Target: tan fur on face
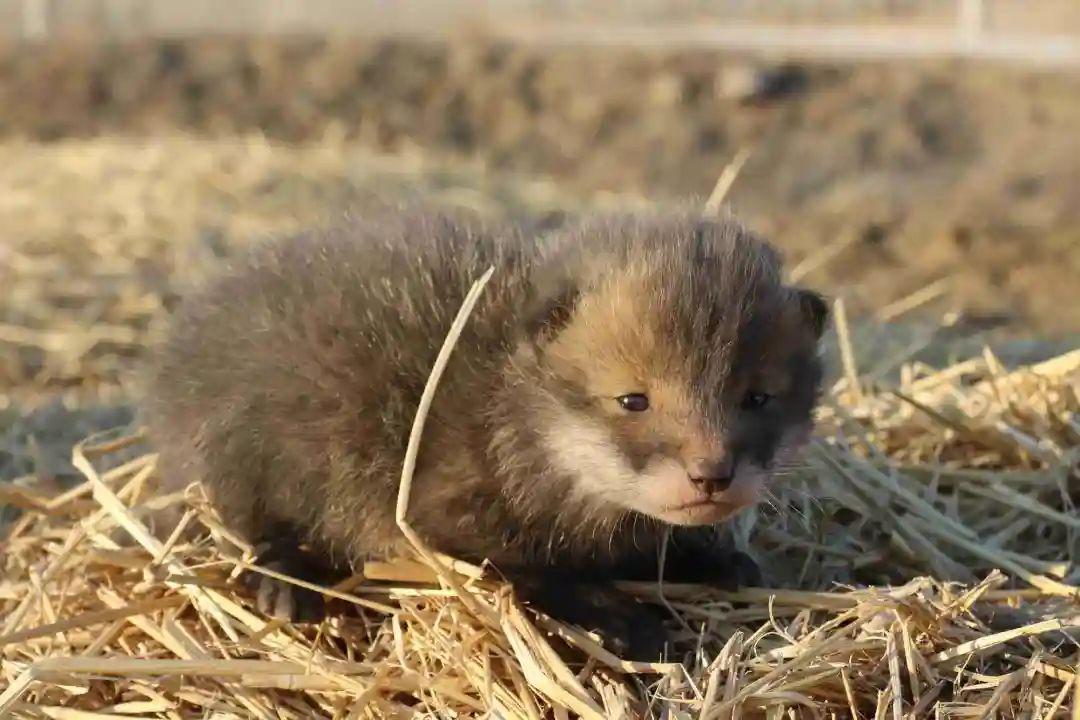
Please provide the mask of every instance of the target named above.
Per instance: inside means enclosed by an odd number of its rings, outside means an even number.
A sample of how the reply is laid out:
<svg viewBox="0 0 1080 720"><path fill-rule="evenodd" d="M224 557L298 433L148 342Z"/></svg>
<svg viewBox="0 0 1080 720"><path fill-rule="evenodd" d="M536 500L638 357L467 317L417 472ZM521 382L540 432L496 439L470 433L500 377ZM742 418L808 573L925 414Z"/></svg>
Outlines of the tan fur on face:
<svg viewBox="0 0 1080 720"><path fill-rule="evenodd" d="M546 361L558 375L579 381L593 392L608 397L642 391L649 380L670 378L681 360L675 353L671 343L665 343L657 328L642 320L649 317L647 309L647 295L651 290L643 277L635 273L609 279L599 288L581 298L571 323L561 331L546 350Z"/></svg>
<svg viewBox="0 0 1080 720"><path fill-rule="evenodd" d="M665 337L660 327L649 322L649 293L656 292L643 269L616 277L582 298L573 319L545 349L545 359L554 373L579 387L584 408L576 411L557 403L547 420L544 441L556 465L574 479L577 501L637 511L676 523L697 524L696 516L681 509L706 498L690 479L687 468L697 461L718 457L723 454L723 438L707 426L691 399L691 385L686 378L685 358L676 353L677 342ZM619 406L615 398L630 393L644 393L651 403L647 412L630 413ZM699 513L703 521L715 521L716 513ZM741 490L730 493L732 499L749 494Z"/></svg>
<svg viewBox="0 0 1080 720"><path fill-rule="evenodd" d="M707 421L702 412L701 387L694 384L684 342L656 307L663 307L664 286L648 266L639 264L606 279L580 297L571 319L543 349L547 368L573 388L569 394L549 410L542 439L554 465L573 480L575 501L611 514L633 510L675 524L712 523L761 500L772 469L736 456L731 485L711 493L692 479L700 469L730 456L732 440L721 423ZM808 332L795 307L784 307L775 319L774 334L758 341L762 352L749 371L725 374L723 385L711 389L717 395L728 393L728 404L750 391L779 396L789 391L793 379L787 369L789 347L781 339ZM619 406L615 398L630 393L643 393L650 399L647 412L629 412ZM775 461L785 465L806 439L786 432ZM732 339L722 336L711 339L717 346L703 349L723 364L733 359Z"/></svg>

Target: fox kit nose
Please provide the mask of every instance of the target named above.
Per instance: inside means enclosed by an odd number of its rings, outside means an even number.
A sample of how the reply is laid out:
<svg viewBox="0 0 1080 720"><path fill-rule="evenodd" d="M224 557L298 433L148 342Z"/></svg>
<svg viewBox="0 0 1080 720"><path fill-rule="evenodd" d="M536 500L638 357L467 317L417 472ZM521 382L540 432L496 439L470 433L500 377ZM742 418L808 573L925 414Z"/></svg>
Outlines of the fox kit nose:
<svg viewBox="0 0 1080 720"><path fill-rule="evenodd" d="M705 493L710 495L727 489L732 484L734 473L734 464L729 455L722 458L707 460L701 459L694 462L689 469L690 480Z"/></svg>

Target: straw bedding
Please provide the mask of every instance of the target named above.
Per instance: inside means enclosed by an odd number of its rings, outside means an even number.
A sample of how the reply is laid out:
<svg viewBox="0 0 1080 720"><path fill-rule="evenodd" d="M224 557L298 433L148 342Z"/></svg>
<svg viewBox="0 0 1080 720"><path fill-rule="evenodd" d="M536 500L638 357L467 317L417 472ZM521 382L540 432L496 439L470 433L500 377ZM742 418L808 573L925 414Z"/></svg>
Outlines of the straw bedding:
<svg viewBox="0 0 1080 720"><path fill-rule="evenodd" d="M778 480L768 503L738 520L731 532L760 559L773 586L726 592L691 586L626 585L628 591L669 608L680 641L669 663L623 663L587 635L523 608L495 573L437 555L417 541L418 558L370 564L361 576L326 591L338 611L319 626L295 626L259 615L238 575L250 567L251 549L219 522L197 484L171 496L155 492L155 458L137 437L98 436L76 447L73 461L86 480L65 492L29 484L0 486L0 501L20 506L23 514L6 529L0 559L0 718L373 718L377 717L672 718L1080 718L1080 577L1075 560L1079 548L1080 350L1031 367L1006 372L991 353L939 370L907 363L895 388L877 388L859 379L842 321L838 329L845 371L822 407L820 435L799 471ZM148 531L147 517L166 506L180 508L186 530L161 541ZM408 469L401 500L408 502Z"/></svg>

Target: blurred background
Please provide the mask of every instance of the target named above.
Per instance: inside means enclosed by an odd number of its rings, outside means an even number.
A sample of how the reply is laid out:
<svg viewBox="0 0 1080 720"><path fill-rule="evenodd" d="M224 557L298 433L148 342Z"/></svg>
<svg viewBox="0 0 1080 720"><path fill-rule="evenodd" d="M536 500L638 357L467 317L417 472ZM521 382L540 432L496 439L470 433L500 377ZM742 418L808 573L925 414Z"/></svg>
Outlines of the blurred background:
<svg viewBox="0 0 1080 720"><path fill-rule="evenodd" d="M1080 345L1080 4L1074 0L651 0L509 0L467 1L317 0L0 0L0 479L70 476L70 444L94 430L129 422L138 389L132 374L185 283L247 241L331 221L348 209L410 196L553 227L589 209L704 202L719 185L732 212L783 248L792 277L842 299L853 326L859 369L872 382L888 383L906 362L944 363L992 347L1007 364L1037 360Z"/></svg>

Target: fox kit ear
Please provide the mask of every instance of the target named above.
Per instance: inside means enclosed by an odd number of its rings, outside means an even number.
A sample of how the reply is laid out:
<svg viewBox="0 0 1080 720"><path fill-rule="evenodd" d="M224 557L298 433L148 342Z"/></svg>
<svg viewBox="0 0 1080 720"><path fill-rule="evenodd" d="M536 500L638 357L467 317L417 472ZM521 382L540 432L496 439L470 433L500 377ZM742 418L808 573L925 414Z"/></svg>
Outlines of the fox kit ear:
<svg viewBox="0 0 1080 720"><path fill-rule="evenodd" d="M538 341L549 339L559 332L569 321L572 316L579 294L578 289L567 283L555 287L538 290L538 295L526 310L525 327L530 340Z"/></svg>
<svg viewBox="0 0 1080 720"><path fill-rule="evenodd" d="M816 337L820 338L825 329L829 314L828 304L822 296L814 291L799 288L796 289L800 310L804 319L813 331Z"/></svg>

